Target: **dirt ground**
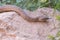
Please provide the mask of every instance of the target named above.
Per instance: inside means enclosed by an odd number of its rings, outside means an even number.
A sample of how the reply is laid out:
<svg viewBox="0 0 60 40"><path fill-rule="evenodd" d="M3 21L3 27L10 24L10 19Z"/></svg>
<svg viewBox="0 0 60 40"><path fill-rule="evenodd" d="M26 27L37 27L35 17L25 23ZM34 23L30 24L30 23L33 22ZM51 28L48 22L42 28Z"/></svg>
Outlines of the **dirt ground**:
<svg viewBox="0 0 60 40"><path fill-rule="evenodd" d="M56 21L56 16L59 15L60 15L59 12L60 14L60 12L56 11L53 11L53 9L47 8L46 9L40 8L42 9L38 9L30 14L28 15L35 16L39 14L40 15L39 13L43 13L47 15L50 19L49 18L48 22L30 22L24 19L15 12L5 12L0 14L0 40L49 40L48 37L48 35L54 35L55 36L59 29L59 23L60 23L57 19ZM42 10L42 11L41 12L41 10ZM28 13L29 13L29 12L28 11ZM36 14L33 14L34 13ZM54 13L54 14L53 15L53 13Z"/></svg>

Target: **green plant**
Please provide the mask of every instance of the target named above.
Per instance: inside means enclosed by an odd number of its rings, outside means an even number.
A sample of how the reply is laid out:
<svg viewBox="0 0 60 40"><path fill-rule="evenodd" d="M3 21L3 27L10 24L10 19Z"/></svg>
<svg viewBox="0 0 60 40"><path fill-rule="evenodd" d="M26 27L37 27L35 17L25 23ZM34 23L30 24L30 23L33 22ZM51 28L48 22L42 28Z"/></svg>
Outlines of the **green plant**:
<svg viewBox="0 0 60 40"><path fill-rule="evenodd" d="M60 0L0 0L0 5L1 5L9 4L16 5L24 9L33 10L34 10L40 7L50 7L60 10Z"/></svg>

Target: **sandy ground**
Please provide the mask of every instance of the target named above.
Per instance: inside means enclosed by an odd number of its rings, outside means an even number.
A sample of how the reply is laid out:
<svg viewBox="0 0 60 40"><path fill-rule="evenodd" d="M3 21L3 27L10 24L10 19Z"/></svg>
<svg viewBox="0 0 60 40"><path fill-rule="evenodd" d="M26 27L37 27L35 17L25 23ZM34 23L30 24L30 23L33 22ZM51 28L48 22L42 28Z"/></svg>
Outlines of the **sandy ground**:
<svg viewBox="0 0 60 40"><path fill-rule="evenodd" d="M51 19L48 20L48 22L30 22L24 19L16 13L14 12L5 12L0 14L0 40L48 40L48 35L54 35L54 37L59 29L58 29L60 27L58 25L59 24L59 21L57 21L55 17L56 15L58 15L58 14L56 14L55 16L52 16L52 11L51 14L48 14L48 15ZM39 11L37 12L35 11L35 13L39 13ZM55 12L55 13L59 13L59 12ZM48 12L50 11L48 10ZM31 13L30 15L32 15ZM45 10L45 11L47 11ZM38 9L39 10L39 9ZM34 12L33 12L34 13Z"/></svg>

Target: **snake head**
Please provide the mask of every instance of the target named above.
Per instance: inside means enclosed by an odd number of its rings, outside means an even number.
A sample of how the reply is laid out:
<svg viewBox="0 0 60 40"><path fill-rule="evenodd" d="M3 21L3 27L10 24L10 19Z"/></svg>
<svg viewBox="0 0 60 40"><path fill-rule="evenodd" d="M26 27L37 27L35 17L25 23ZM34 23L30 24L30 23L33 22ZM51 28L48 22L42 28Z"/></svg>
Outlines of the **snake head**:
<svg viewBox="0 0 60 40"><path fill-rule="evenodd" d="M50 18L46 16L41 16L43 17L39 17L38 20L41 22L47 22Z"/></svg>

